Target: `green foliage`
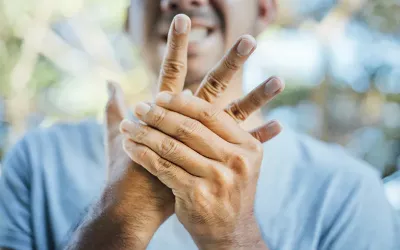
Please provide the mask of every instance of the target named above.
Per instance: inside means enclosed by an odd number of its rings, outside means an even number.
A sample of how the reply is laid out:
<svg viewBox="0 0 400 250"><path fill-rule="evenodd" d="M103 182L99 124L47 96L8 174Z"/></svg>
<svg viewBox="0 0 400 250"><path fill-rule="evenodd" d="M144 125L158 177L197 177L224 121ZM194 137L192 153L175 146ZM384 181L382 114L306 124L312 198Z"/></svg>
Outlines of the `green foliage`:
<svg viewBox="0 0 400 250"><path fill-rule="evenodd" d="M41 89L49 87L57 83L60 79L62 75L62 72L55 67L53 63L49 61L46 57L40 56L35 66L35 70L34 71L31 79L29 83L29 88L33 90L35 92L39 92Z"/></svg>
<svg viewBox="0 0 400 250"><path fill-rule="evenodd" d="M0 95L5 95L6 97L9 92L9 87L10 75L14 66L18 59L20 54L20 49L22 42L21 40L15 37L7 37L7 40L3 41L0 40Z"/></svg>
<svg viewBox="0 0 400 250"><path fill-rule="evenodd" d="M386 96L388 102L395 102L400 104L400 94L390 94Z"/></svg>
<svg viewBox="0 0 400 250"><path fill-rule="evenodd" d="M395 33L400 34L400 15L399 17L400 9L400 5L398 0L371 0L366 2L365 6L360 10L359 16L364 20L365 20L369 27L373 29L378 30L385 33Z"/></svg>
<svg viewBox="0 0 400 250"><path fill-rule="evenodd" d="M311 98L312 93L312 89L311 89L307 87L303 87L296 85L287 84L284 91L275 98L268 104L268 108L272 109L281 106L294 106L304 100L310 100Z"/></svg>

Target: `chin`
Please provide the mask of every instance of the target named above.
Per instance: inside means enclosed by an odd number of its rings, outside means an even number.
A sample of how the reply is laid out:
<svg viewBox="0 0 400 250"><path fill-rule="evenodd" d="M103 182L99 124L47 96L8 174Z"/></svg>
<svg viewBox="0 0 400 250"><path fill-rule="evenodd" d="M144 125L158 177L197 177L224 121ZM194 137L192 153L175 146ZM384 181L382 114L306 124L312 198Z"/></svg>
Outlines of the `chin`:
<svg viewBox="0 0 400 250"><path fill-rule="evenodd" d="M192 93L195 94L200 86L200 83L186 83L185 81L184 90L188 89L191 90Z"/></svg>
<svg viewBox="0 0 400 250"><path fill-rule="evenodd" d="M218 61L214 60L208 60L210 59L206 57L208 56L198 56L194 57L188 57L187 66L187 74L186 79L190 82L202 81L207 74Z"/></svg>
<svg viewBox="0 0 400 250"><path fill-rule="evenodd" d="M190 74L190 72L188 72L185 82L184 87L185 89L189 89L194 93L195 93L204 78L205 75L204 74L198 75L195 76L195 75Z"/></svg>

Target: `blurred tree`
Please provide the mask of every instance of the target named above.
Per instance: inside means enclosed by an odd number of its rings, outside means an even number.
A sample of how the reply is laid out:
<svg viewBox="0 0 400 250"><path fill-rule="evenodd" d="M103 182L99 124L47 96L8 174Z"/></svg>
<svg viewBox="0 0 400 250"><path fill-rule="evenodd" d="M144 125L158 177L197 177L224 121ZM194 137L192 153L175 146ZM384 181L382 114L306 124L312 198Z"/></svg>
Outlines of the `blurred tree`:
<svg viewBox="0 0 400 250"><path fill-rule="evenodd" d="M355 16L360 19L365 21L370 28L384 33L388 33L400 36L400 0L370 0L365 2L365 4Z"/></svg>

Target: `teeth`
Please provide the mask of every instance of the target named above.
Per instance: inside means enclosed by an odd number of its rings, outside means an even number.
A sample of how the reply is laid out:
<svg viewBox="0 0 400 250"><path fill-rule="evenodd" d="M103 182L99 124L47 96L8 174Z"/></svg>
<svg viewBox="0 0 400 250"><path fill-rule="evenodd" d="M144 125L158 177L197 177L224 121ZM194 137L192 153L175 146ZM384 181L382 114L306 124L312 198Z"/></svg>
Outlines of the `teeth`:
<svg viewBox="0 0 400 250"><path fill-rule="evenodd" d="M189 42L199 42L206 38L208 33L206 28L193 28L190 33L189 36Z"/></svg>

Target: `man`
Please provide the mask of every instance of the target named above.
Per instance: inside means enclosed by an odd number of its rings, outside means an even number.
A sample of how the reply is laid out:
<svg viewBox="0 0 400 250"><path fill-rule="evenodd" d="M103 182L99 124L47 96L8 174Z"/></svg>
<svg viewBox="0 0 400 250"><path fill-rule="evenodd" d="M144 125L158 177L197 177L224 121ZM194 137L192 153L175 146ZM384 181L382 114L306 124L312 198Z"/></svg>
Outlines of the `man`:
<svg viewBox="0 0 400 250"><path fill-rule="evenodd" d="M251 129L260 124L261 120L259 112L246 120L247 116L284 88L279 80L272 77L248 96L227 107L225 112L219 112L220 108L242 95L241 74L240 66L254 50L255 44L251 37L239 35L246 33L257 35L268 23L275 12L275 2L270 0L209 1L205 0L132 1L130 14L130 32L135 42L142 47L145 59L157 72L162 62L159 84L162 92L156 97L156 104L139 103L134 113L143 123L123 119L125 111L120 91L114 85L110 85L110 99L107 108L107 146L105 152L102 143L102 128L95 123L87 121L77 125L59 125L47 130L32 133L16 145L5 161L0 193L0 246L12 249L58 249L67 245L71 249L193 249L205 249L399 249L399 220L385 198L381 182L377 174L367 166L347 155L342 149L324 144L286 130L273 140L268 141L281 130L276 121L262 126L248 134L238 126L237 121L247 120L243 127ZM71 239L69 233L89 205L93 209ZM188 46L190 21L182 15L176 17L169 30L169 24L176 13L186 13L192 20L191 41ZM196 96L179 93L183 86L195 91L202 81L201 87ZM269 141L264 148L264 157L256 138L261 142ZM232 48L219 64L218 61L233 43ZM164 63L161 57L168 46ZM265 162L259 173L261 158ZM223 96L218 95L228 85ZM254 196L258 177L257 195ZM211 73L206 73L217 64Z"/></svg>

